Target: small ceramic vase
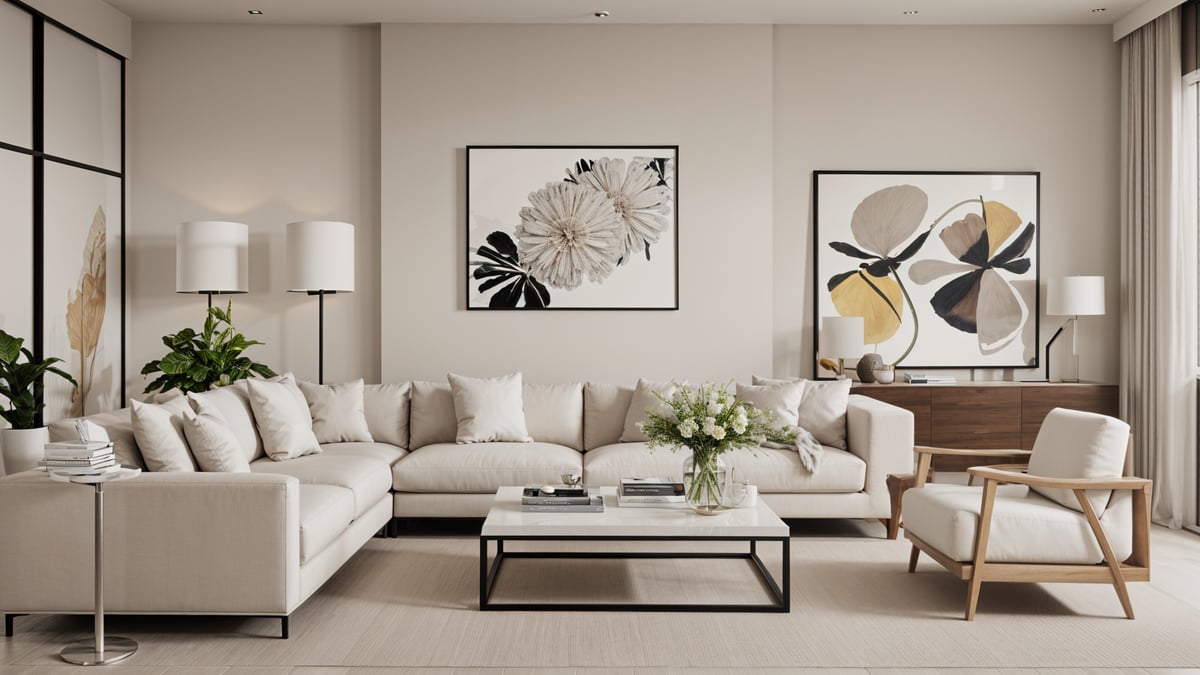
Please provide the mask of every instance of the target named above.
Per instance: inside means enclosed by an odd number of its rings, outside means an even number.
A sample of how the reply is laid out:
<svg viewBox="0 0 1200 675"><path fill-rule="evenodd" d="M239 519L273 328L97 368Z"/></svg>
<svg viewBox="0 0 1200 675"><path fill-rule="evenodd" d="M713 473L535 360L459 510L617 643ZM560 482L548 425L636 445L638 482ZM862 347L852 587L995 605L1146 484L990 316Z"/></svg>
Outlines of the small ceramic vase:
<svg viewBox="0 0 1200 675"><path fill-rule="evenodd" d="M876 381L874 372L885 365L881 355L874 353L868 353L863 356L857 364L856 371L861 382L866 383L872 383Z"/></svg>

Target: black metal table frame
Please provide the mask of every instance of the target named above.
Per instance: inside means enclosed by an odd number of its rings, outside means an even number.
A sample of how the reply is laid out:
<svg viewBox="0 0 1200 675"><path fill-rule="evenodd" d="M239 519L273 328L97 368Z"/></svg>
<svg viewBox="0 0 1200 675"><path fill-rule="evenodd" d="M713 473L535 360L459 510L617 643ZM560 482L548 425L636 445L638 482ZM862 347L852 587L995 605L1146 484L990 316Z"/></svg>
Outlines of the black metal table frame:
<svg viewBox="0 0 1200 675"><path fill-rule="evenodd" d="M522 535L480 535L480 611L618 611L681 612L790 612L790 537L735 536L616 536ZM503 562L509 558L518 559L738 559L750 561L773 601L767 603L725 604L597 603L494 603L490 598ZM748 552L664 552L586 551L551 552L535 551L505 552L504 541L574 541L578 542L619 541L645 541L742 542L750 544ZM757 554L758 542L777 542L782 548L781 578L778 583ZM489 569L490 543L496 543L496 554Z"/></svg>

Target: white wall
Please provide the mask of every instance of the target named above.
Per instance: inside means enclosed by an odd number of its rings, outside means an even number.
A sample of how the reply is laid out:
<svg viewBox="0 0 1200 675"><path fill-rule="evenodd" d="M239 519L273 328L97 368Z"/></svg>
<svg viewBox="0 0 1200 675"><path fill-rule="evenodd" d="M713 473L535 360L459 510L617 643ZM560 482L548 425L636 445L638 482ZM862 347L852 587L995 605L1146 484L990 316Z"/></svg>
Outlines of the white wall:
<svg viewBox="0 0 1200 675"><path fill-rule="evenodd" d="M772 150L771 27L765 26L384 25L382 29L382 279L383 379L444 379L446 371L483 375L519 370L534 382L591 379L632 383L638 377L741 378L770 371ZM476 144L588 145L679 144L680 311L467 312L465 308L465 146Z"/></svg>
<svg viewBox="0 0 1200 675"><path fill-rule="evenodd" d="M286 222L305 219L341 220L356 224L356 294L330 296L326 301L325 380L336 381L363 376L375 381L379 372L378 210L379 186L378 28L368 27L320 27L153 24L135 24L135 58L129 62L129 161L133 195L128 230L128 276L132 321L128 347L130 395L139 393L148 381L138 374L143 364L166 353L159 337L187 326L200 327L205 316L205 296L175 294L175 227L186 220L231 220L250 224L251 293L232 296L235 326L248 336L268 343L250 349L246 354L279 370L294 370L301 379L317 379L317 300L285 292Z"/></svg>
<svg viewBox="0 0 1200 675"><path fill-rule="evenodd" d="M124 56L128 57L132 56L132 22L129 17L102 0L22 0L30 6Z"/></svg>
<svg viewBox="0 0 1200 675"><path fill-rule="evenodd" d="M1118 52L1107 27L870 27L776 26L775 33L774 348L774 371L780 375L808 375L812 369L812 288L811 176L813 170L1032 170L1041 172L1040 258L1043 293L1047 278L1077 274L1105 274L1108 315L1083 318L1079 341L1081 379L1116 383L1118 359L1119 247L1118 213L1119 93ZM1069 342L1065 336L1054 344L1054 378L1059 376ZM1042 349L1063 318L1042 316ZM1015 379L1036 379L1039 371L1016 370ZM999 372L978 372L980 378L1001 377Z"/></svg>

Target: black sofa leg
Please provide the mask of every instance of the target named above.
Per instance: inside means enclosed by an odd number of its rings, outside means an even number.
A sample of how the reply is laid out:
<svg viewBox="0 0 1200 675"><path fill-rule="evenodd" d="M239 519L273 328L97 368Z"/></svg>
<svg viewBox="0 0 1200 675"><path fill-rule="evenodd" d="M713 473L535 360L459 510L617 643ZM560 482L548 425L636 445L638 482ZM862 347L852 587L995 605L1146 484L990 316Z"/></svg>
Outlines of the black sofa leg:
<svg viewBox="0 0 1200 675"><path fill-rule="evenodd" d="M390 519L386 527L387 533L388 538L395 538L399 536L399 524L397 518L393 517L394 518Z"/></svg>
<svg viewBox="0 0 1200 675"><path fill-rule="evenodd" d="M281 622L281 639L285 640L289 639L289 616L280 616Z"/></svg>
<svg viewBox="0 0 1200 675"><path fill-rule="evenodd" d="M26 616L26 614L11 614L5 613L5 637L12 637L14 634L14 623L16 618L20 616Z"/></svg>

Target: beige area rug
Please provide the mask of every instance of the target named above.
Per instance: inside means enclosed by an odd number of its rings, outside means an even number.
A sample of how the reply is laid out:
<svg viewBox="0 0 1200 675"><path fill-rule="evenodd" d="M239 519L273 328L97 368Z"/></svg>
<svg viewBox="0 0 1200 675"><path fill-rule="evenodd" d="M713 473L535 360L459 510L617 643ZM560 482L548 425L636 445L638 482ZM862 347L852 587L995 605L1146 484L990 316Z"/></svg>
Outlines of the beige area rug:
<svg viewBox="0 0 1200 675"><path fill-rule="evenodd" d="M292 639L277 640L278 621L260 619L163 617L109 617L109 632L134 637L142 647L129 666L283 666L552 667L974 667L1200 667L1200 609L1152 582L1130 586L1138 620L1124 620L1112 587L1100 585L985 584L976 621L962 621L965 586L925 559L915 575L905 573L908 543L869 538L797 537L792 540L792 612L788 614L686 614L590 612L478 612L478 540L466 536L374 539L292 618ZM536 599L556 595L582 599L706 601L716 599L766 600L746 563L723 561L574 561L568 562L514 561L501 574L494 600ZM0 664L55 665L60 646L90 632L86 617L23 617L14 638L0 641ZM769 565L779 565L779 553L764 544L762 552Z"/></svg>

